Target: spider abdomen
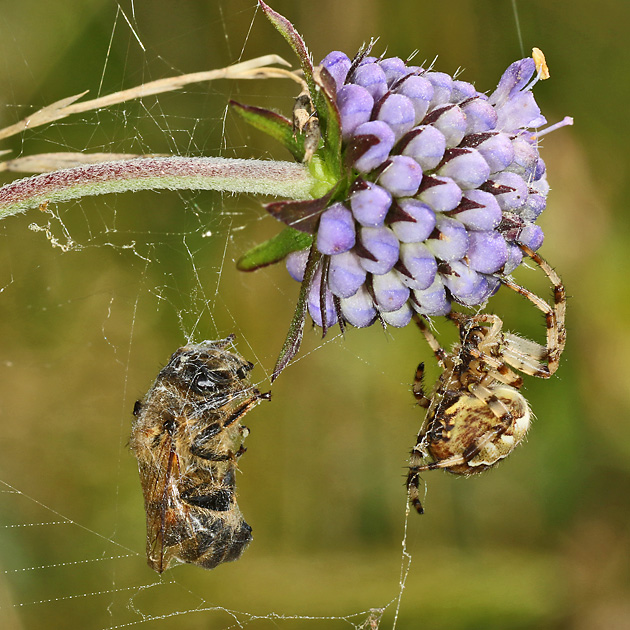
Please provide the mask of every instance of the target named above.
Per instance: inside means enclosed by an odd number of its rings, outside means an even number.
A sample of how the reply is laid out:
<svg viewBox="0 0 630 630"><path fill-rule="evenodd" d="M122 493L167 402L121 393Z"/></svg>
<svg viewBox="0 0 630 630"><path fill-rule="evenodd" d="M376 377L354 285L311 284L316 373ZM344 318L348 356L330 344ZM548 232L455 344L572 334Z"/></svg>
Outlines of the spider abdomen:
<svg viewBox="0 0 630 630"><path fill-rule="evenodd" d="M435 463L426 467L444 468L454 474L469 475L479 473L489 468L505 457L522 441L530 425L530 411L526 399L515 389L506 385L498 385L489 389L491 400L487 400L466 391L454 399L450 398L449 405L436 409L431 421L433 427L442 426L442 432L434 430L430 431L431 438L426 448ZM496 411L497 407L504 410L505 421L498 419Z"/></svg>

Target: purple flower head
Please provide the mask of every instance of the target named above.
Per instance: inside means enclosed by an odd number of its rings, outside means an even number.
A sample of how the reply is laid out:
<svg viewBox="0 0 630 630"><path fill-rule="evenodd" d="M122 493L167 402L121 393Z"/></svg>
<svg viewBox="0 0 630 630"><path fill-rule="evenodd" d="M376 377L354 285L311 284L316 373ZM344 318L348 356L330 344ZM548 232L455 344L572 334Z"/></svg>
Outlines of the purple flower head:
<svg viewBox="0 0 630 630"><path fill-rule="evenodd" d="M453 303L477 308L499 289L501 278L518 267L523 257L522 245L535 250L543 244L543 232L535 222L545 208L549 187L539 149L537 128L545 122L531 90L538 78L535 61L529 57L509 65L491 96L477 90L474 85L444 73L406 64L400 57L378 58L368 46L353 59L337 51L325 56L321 73L310 70L306 54L300 59L322 135L310 165L312 174L321 172L322 189L329 192L312 200L269 203L268 210L288 226L312 237L312 245L287 256L287 268L294 278L304 280L297 316L307 308L316 323L326 329L339 319L361 328L378 321L391 326L406 326L413 313L429 316L447 315Z"/></svg>
<svg viewBox="0 0 630 630"><path fill-rule="evenodd" d="M414 311L428 316L448 313L452 300L467 306L481 305L500 286L496 275L513 271L522 262L521 244L536 250L543 242L543 232L534 222L545 208L548 189L535 135L528 130L544 122L530 89L536 68L533 58L512 63L489 98L470 83L454 79L446 74L406 65L399 57L383 59L366 55L353 63L343 53L333 52L322 63L334 79L344 147L348 147L346 193L321 214L314 244L318 252L328 258L325 290L340 301L340 310L330 313L329 325L340 312L346 321L361 328L378 319L393 326L405 325ZM307 250L292 254L286 264L294 277L303 277ZM320 288L308 295L322 298ZM326 299L325 313L332 308ZM320 274L313 282L322 283Z"/></svg>

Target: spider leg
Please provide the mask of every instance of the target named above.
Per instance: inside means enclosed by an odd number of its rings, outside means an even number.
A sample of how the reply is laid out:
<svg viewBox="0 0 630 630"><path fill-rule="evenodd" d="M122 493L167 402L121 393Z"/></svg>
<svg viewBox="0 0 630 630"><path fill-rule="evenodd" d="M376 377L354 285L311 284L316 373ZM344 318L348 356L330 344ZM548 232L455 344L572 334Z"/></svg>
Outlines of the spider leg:
<svg viewBox="0 0 630 630"><path fill-rule="evenodd" d="M422 333L433 352L440 366L444 367L447 354L445 350L440 345L437 339L429 329L425 321L415 312L412 318Z"/></svg>
<svg viewBox="0 0 630 630"><path fill-rule="evenodd" d="M446 316L457 326L460 332L461 347L469 358L475 359L479 365L490 367L492 378L519 390L523 383L522 377L511 371L504 361L483 351L479 346L488 345L483 342L470 341L469 336L472 329L478 327L482 324L488 324L490 328L484 337L493 340L502 338L503 321L495 314L481 314L470 316L453 311ZM459 351L461 356L463 351Z"/></svg>
<svg viewBox="0 0 630 630"><path fill-rule="evenodd" d="M424 510L419 497L419 487L420 481L419 470L410 471L407 480L407 486L409 501L418 514L424 514Z"/></svg>
<svg viewBox="0 0 630 630"><path fill-rule="evenodd" d="M417 368L412 388L412 392L416 400L418 405L426 409L430 406L431 399L426 396L423 379L424 379L424 362L421 362Z"/></svg>
<svg viewBox="0 0 630 630"><path fill-rule="evenodd" d="M451 311L446 317L455 323L459 329L464 328L465 331L464 336L469 329L480 324L489 324L492 325L488 336L495 337L501 332L503 325L502 320L496 315L487 313L483 313L471 316L459 312Z"/></svg>
<svg viewBox="0 0 630 630"><path fill-rule="evenodd" d="M513 341L507 347L506 357L511 364L527 373L544 378L548 378L555 373L558 367L560 358L566 343L566 329L565 325L566 307L566 292L563 284L557 272L538 254L525 245L520 245L521 250L534 261L544 272L554 287L554 303L553 308L544 300L507 277L501 277L501 282L505 285L529 300L546 315L547 343L544 353L536 349L542 347L538 344L534 344L515 335L505 335ZM536 359L547 360L547 366Z"/></svg>
<svg viewBox="0 0 630 630"><path fill-rule="evenodd" d="M469 351L471 356L492 368L487 378L498 381L519 390L523 384L523 379L509 368L504 362L495 357L486 354L477 349L472 349Z"/></svg>
<svg viewBox="0 0 630 630"><path fill-rule="evenodd" d="M548 342L548 350L549 356L548 360L550 373L552 374L557 370L559 359L563 351L566 344L566 327L565 323L566 315L566 290L560 277L550 264L537 253L533 251L527 246L521 245L521 249L542 269L549 279L553 286L554 294L554 305L552 310L555 315L556 327L553 346ZM547 325L549 330L549 319L547 316Z"/></svg>

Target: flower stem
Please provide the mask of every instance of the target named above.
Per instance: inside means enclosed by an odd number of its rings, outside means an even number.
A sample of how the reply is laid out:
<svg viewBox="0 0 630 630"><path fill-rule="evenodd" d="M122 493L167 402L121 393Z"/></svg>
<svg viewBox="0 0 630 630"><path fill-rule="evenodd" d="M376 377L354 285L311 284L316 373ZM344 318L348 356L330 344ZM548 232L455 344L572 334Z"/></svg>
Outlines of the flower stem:
<svg viewBox="0 0 630 630"><path fill-rule="evenodd" d="M46 202L61 202L86 196L151 189L188 190L216 190L268 195L298 199L311 199L310 190L317 183L303 164L288 162L221 158L155 157L91 164L43 174L14 181L0 188L0 219L37 207Z"/></svg>

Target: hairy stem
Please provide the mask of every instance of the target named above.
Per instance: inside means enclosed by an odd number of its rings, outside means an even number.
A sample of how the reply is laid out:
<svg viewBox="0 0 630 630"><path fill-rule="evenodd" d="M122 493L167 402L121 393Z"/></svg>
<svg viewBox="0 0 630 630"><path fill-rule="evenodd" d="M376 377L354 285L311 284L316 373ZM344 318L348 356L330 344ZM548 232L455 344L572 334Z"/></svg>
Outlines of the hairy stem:
<svg viewBox="0 0 630 630"><path fill-rule="evenodd" d="M0 219L37 207L46 202L61 202L86 196L151 189L190 190L214 190L269 195L294 199L311 199L310 192L316 181L303 164L289 162L220 158L152 157L85 165L17 180L0 188Z"/></svg>

